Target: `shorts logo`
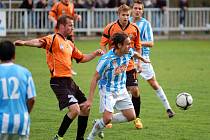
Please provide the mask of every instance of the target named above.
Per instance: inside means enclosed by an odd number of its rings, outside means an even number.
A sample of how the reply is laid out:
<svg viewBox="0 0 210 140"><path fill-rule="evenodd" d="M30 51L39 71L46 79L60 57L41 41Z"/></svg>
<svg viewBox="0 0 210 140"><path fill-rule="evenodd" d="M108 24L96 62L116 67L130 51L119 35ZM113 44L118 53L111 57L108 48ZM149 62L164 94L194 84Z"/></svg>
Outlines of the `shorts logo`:
<svg viewBox="0 0 210 140"><path fill-rule="evenodd" d="M134 82L135 84L139 82L137 81L136 79Z"/></svg>
<svg viewBox="0 0 210 140"><path fill-rule="evenodd" d="M78 102L76 98L72 95L68 95L69 101L69 103L73 103Z"/></svg>

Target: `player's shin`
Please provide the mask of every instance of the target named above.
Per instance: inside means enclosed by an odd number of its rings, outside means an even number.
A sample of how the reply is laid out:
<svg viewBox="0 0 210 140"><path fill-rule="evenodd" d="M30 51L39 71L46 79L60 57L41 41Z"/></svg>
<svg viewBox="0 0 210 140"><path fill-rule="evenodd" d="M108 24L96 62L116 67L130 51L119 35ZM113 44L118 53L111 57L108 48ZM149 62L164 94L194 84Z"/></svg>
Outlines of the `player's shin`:
<svg viewBox="0 0 210 140"><path fill-rule="evenodd" d="M91 132L88 137L94 137L105 128L105 123L104 125L103 119L99 119L97 120L96 121L96 122L93 127Z"/></svg>
<svg viewBox="0 0 210 140"><path fill-rule="evenodd" d="M88 120L88 116L78 116L78 125L77 132L77 136L76 140L84 140L84 136L87 126Z"/></svg>

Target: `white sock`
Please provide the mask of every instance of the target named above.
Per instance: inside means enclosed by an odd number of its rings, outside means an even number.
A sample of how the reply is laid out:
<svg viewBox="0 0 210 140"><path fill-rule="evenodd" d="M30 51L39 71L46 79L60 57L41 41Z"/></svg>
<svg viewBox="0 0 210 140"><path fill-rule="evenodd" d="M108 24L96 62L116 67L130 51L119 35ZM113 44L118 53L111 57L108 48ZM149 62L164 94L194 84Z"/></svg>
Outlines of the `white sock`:
<svg viewBox="0 0 210 140"><path fill-rule="evenodd" d="M105 123L104 125L103 119L98 119L94 125L90 134L89 135L90 137L94 137L101 131L105 128Z"/></svg>
<svg viewBox="0 0 210 140"><path fill-rule="evenodd" d="M126 117L121 113L123 112L121 112L113 114L112 121L113 123L117 123L126 122L128 121Z"/></svg>
<svg viewBox="0 0 210 140"><path fill-rule="evenodd" d="M156 94L159 98L163 104L166 110L168 109L172 109L171 108L168 101L166 96L161 86L159 89L155 90Z"/></svg>

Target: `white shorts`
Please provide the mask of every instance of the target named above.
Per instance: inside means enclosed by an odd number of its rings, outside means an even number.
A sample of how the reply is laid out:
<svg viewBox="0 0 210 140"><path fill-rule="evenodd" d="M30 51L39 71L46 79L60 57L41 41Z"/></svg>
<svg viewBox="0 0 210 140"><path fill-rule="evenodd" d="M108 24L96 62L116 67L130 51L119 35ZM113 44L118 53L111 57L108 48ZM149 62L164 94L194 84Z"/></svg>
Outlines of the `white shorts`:
<svg viewBox="0 0 210 140"><path fill-rule="evenodd" d="M134 108L133 105L133 104L129 95L126 88L124 89L119 91L118 93L114 92L107 92L106 89L101 89L99 90L100 98L100 107L99 109L100 113L103 113L105 110L113 113L114 112L114 108L120 111L122 110Z"/></svg>
<svg viewBox="0 0 210 140"><path fill-rule="evenodd" d="M152 78L153 77L155 77L155 73L153 67L151 63L147 63L141 62L142 70L143 71L139 74L141 75L143 79L148 80ZM149 60L148 58L147 60Z"/></svg>
<svg viewBox="0 0 210 140"><path fill-rule="evenodd" d="M24 135L12 134L0 134L0 140L29 140L29 136L28 135Z"/></svg>

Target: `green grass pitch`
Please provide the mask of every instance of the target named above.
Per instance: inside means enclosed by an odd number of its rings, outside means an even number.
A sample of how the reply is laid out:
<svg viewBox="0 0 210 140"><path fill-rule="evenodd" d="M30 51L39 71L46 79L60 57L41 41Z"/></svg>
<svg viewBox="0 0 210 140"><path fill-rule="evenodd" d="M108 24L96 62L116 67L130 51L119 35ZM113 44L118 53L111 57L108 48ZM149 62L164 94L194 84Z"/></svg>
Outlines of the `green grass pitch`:
<svg viewBox="0 0 210 140"><path fill-rule="evenodd" d="M151 56L151 60L155 70L157 78L164 90L173 109L176 113L175 117L171 119L168 119L164 108L152 89L144 80L139 80L142 100L141 113L141 117L144 127L142 130L135 130L132 122L121 124L114 124L112 129L105 129L105 140L188 140L205 140L210 139L210 81L210 41L200 40L171 40L169 41L163 40L161 41L156 41L155 46L152 50ZM18 47L17 49L16 62L28 68L32 73L36 86L37 94L37 98L35 106L31 114L31 129L30 140L51 140L56 133L59 126L67 110L59 111L56 98L49 85L50 75L45 60L45 50L36 48ZM74 70L79 74L73 78L87 96L89 89L90 81L94 72L98 58L88 63L82 64L73 63ZM192 108L186 111L181 110L175 106L175 101L176 95L183 91L188 92L193 96L194 102ZM87 130L86 135L91 131L93 119L98 118L102 115L98 112L99 98L98 94L96 90L93 107L92 107ZM76 41L77 46L83 53L91 52L99 46L99 40L94 40L92 41ZM75 140L77 126L77 121L75 120L64 137L65 140Z"/></svg>

